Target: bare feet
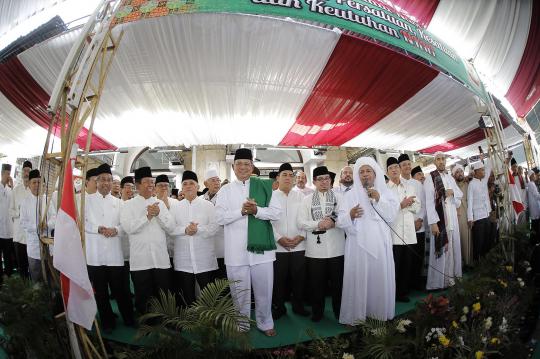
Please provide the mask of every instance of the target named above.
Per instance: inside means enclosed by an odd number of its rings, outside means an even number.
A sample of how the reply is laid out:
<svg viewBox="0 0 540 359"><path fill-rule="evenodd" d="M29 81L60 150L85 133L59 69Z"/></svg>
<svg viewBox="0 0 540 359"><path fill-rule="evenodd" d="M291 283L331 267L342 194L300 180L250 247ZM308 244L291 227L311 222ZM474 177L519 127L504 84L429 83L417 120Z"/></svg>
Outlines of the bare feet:
<svg viewBox="0 0 540 359"><path fill-rule="evenodd" d="M277 335L276 331L274 329L270 329L270 330L263 331L264 334L268 337L273 337Z"/></svg>

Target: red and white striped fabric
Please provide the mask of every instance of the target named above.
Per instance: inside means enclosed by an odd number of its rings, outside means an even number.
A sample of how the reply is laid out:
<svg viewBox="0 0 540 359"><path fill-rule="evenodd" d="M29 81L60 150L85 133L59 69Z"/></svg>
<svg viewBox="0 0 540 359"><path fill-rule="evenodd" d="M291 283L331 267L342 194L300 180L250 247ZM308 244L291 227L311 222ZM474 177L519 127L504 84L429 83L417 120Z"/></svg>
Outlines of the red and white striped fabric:
<svg viewBox="0 0 540 359"><path fill-rule="evenodd" d="M464 156L474 152L483 139L477 123L479 117L473 94L451 78L409 57L353 36L292 20L236 14L196 13L143 20L115 27L115 32L126 31L110 70L95 123L92 149L113 149L118 147L240 143L313 146L324 145L371 147L386 149L431 152L440 147ZM463 46L468 58L473 58L479 72L493 80L494 88L507 97L520 116L524 114L540 99L540 40L540 2L529 0L482 1L420 0L393 0L395 7L408 13L452 45ZM14 84L0 86L0 90L18 109L20 114L43 126L43 103L49 95L76 35L75 31L54 38L25 51L4 68ZM521 141L521 136L509 125L504 132L508 146ZM9 149L0 138L0 152ZM80 142L85 142L86 133L81 133Z"/></svg>
<svg viewBox="0 0 540 359"><path fill-rule="evenodd" d="M87 270L85 257L83 251L79 229L76 222L76 214L73 184L71 161L69 161L66 170L62 195L62 202L56 219L55 234L55 250L53 262L54 267L61 272L61 284L65 310L69 320L91 331L97 310L96 303L92 286L90 282Z"/></svg>
<svg viewBox="0 0 540 359"><path fill-rule="evenodd" d="M525 210L522 199L521 198L520 191L517 186L515 182L515 180L510 170L508 170L509 174L509 187L510 197L516 216L518 215Z"/></svg>

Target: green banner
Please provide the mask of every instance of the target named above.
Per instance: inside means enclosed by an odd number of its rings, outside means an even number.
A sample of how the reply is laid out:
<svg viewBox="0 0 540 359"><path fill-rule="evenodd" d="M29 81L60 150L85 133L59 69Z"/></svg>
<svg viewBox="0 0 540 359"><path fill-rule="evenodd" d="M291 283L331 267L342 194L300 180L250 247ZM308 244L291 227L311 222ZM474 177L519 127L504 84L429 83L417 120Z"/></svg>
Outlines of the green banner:
<svg viewBox="0 0 540 359"><path fill-rule="evenodd" d="M388 44L420 57L460 81L487 103L487 94L473 67L461 59L453 49L421 27L406 15L394 10L392 4L387 0L232 0L171 0L167 1L147 0L124 0L117 14L115 24L123 23L151 17L156 17L173 14L204 12L219 12L270 15L308 20L335 26L341 29L346 29Z"/></svg>

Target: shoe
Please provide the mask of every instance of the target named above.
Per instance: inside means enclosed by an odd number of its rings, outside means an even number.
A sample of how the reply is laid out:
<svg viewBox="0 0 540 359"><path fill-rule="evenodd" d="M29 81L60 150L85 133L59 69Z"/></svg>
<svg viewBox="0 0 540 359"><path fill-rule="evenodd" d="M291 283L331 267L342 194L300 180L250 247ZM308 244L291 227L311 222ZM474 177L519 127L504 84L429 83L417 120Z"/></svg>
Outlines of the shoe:
<svg viewBox="0 0 540 359"><path fill-rule="evenodd" d="M321 315L317 315L313 314L311 318L312 321L315 322L319 322L321 321L323 316Z"/></svg>
<svg viewBox="0 0 540 359"><path fill-rule="evenodd" d="M301 307L299 308L293 308L293 313L300 316L306 317L310 315L310 311L309 313L305 308Z"/></svg>
<svg viewBox="0 0 540 359"><path fill-rule="evenodd" d="M400 297L396 297L396 301L405 303L409 303L410 301L410 299L406 296L398 296Z"/></svg>
<svg viewBox="0 0 540 359"><path fill-rule="evenodd" d="M280 318L286 314L287 312L288 311L284 308L282 309L273 309L272 312L272 316L274 320L276 320Z"/></svg>

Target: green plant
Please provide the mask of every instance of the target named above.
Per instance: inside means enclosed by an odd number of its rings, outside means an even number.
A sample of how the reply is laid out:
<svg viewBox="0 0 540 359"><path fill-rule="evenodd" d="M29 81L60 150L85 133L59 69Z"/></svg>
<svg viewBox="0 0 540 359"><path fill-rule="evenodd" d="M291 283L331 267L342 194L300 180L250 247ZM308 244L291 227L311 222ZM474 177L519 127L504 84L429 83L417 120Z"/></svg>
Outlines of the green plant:
<svg viewBox="0 0 540 359"><path fill-rule="evenodd" d="M307 334L314 340L309 344L308 349L313 358L342 358L349 347L351 343L347 339L343 337L323 338L317 335L312 329L308 329Z"/></svg>
<svg viewBox="0 0 540 359"><path fill-rule="evenodd" d="M406 358L406 353L411 352L414 346L414 341L402 334L407 330L405 326L410 324L410 321L399 319L392 321L383 321L366 317L366 320L358 323L358 328L362 334L361 340L363 345L362 349L359 354L360 358L379 359ZM403 325L404 322L408 324Z"/></svg>
<svg viewBox="0 0 540 359"><path fill-rule="evenodd" d="M12 276L5 279L4 283L0 290L0 324L3 328L5 336L0 343L10 356L17 359L30 357L43 358L61 358L66 355L67 339L67 331L63 320L55 322L49 289L39 284L34 284L28 280L17 276Z"/></svg>
<svg viewBox="0 0 540 359"><path fill-rule="evenodd" d="M247 333L238 330L251 320L239 314L234 306L231 295L228 290L230 282L222 279L217 279L216 281L207 285L202 291L198 299L191 305L185 308L177 306L177 302L174 294L161 292L160 297L151 299L149 312L140 318L142 324L139 330L138 337L150 337L155 340L152 348L139 352L139 357L168 358L202 357L207 358L224 358L226 351L244 351L249 349L249 343Z"/></svg>

